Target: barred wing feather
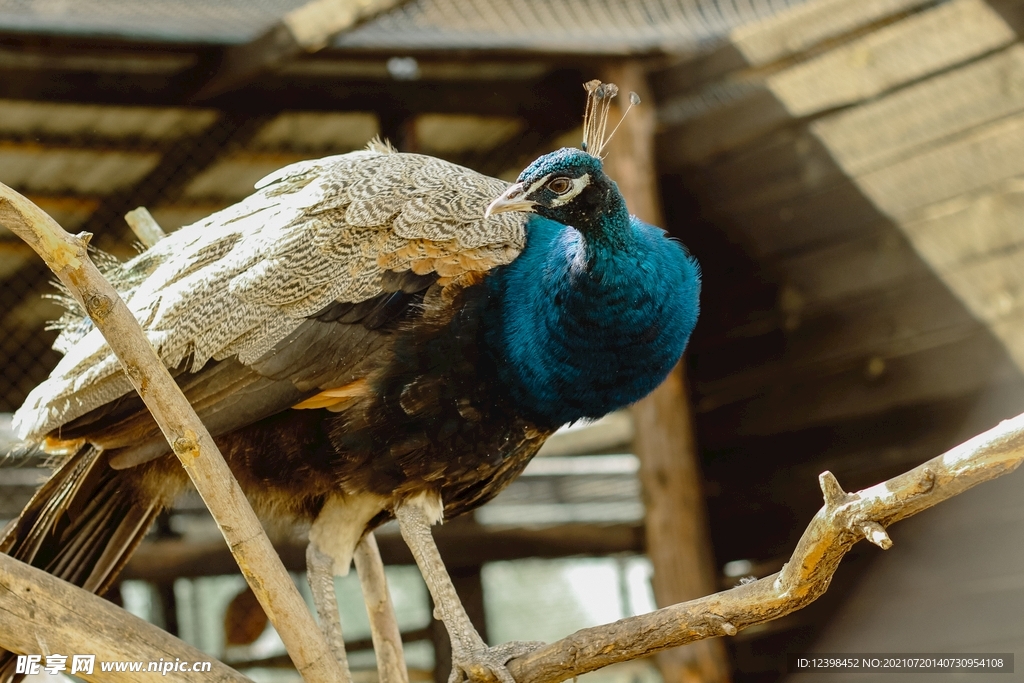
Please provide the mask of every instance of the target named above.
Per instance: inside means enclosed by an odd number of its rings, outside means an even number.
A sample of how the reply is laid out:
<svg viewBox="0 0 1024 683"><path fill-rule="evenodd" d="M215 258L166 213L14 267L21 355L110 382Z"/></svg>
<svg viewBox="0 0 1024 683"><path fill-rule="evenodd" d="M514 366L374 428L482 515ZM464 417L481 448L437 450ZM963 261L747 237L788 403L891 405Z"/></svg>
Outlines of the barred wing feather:
<svg viewBox="0 0 1024 683"><path fill-rule="evenodd" d="M245 366L256 363L311 316L335 301L357 303L381 295L386 272L436 273L442 285L457 287L468 275L511 262L522 250L526 239L521 216L509 212L484 220L485 206L505 189L506 183L434 158L394 152L379 143L364 151L295 164L262 179L251 197L176 232L109 274L167 367L175 368L186 362L193 373L212 360L235 357ZM118 363L95 328L82 322L68 325L54 347L67 353L49 378L33 390L14 419L22 439L39 440L58 427L132 391Z"/></svg>

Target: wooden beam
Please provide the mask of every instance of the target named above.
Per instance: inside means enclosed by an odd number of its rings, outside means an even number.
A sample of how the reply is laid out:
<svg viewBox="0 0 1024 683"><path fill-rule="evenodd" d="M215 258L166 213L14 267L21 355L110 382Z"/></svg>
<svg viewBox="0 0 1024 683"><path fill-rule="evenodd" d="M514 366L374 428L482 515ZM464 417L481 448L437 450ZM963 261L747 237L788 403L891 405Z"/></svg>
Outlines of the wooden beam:
<svg viewBox="0 0 1024 683"><path fill-rule="evenodd" d="M479 526L470 519L461 518L435 528L435 539L450 571L458 571L487 562L535 557L554 558L573 556L602 556L620 553L640 553L644 547L643 527L639 524L571 524L537 528L496 528ZM155 581L194 577L236 574L238 570L224 544L218 540L203 542L179 540L144 542L126 567L123 577ZM385 564L413 564L413 557L395 529L390 533L387 527L375 533ZM305 543L279 542L274 545L287 568L292 571L305 572Z"/></svg>
<svg viewBox="0 0 1024 683"><path fill-rule="evenodd" d="M316 52L326 47L335 36L401 4L407 0L313 0L292 10L258 37L248 43L227 48L217 71L195 96L194 100L203 101L245 85L264 72L306 53Z"/></svg>
<svg viewBox="0 0 1024 683"><path fill-rule="evenodd" d="M635 424L634 449L641 462L640 477L644 490L647 551L654 569L653 581L656 600L662 606L697 598L716 591L713 555L709 539L699 463L682 363L653 394L632 407ZM610 147L606 163L609 174L616 180L632 213L651 224L664 225L655 162L655 137L656 115L642 64L634 60L607 67L604 80L616 83L624 95L618 101L629 103L628 92L636 91L643 103L627 116ZM729 680L728 658L723 643L717 638L666 651L657 658L665 683L723 683Z"/></svg>
<svg viewBox="0 0 1024 683"><path fill-rule="evenodd" d="M859 416L878 415L896 408L956 398L987 389L995 389L1020 382L1022 373L990 330L978 324L974 333L951 343L895 358L867 357L825 376L809 373L778 386L766 386L756 397L701 414L702 434L717 444L729 443L743 436L764 435L797 430Z"/></svg>
<svg viewBox="0 0 1024 683"><path fill-rule="evenodd" d="M488 80L474 79L401 81L361 78L340 80L336 77L269 73L243 88L222 94L215 101L221 110L253 114L281 112L282 106L294 111L383 111L391 107L402 107L412 114L426 112L490 115L508 115L536 98L537 77L525 78L513 71L511 78ZM57 102L169 107L182 105L181 87L175 80L153 78L143 74L101 74L71 71L12 70L0 68L0 98ZM575 102L582 77L577 69L558 69L550 75L552 81L564 85L556 94L559 99L545 103L560 111L563 99Z"/></svg>

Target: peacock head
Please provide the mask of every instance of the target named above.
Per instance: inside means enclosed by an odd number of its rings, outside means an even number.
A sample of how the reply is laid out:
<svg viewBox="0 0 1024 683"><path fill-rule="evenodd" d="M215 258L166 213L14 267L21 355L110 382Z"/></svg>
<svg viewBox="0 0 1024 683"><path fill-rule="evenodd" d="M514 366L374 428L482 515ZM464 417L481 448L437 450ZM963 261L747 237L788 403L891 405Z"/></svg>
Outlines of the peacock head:
<svg viewBox="0 0 1024 683"><path fill-rule="evenodd" d="M584 234L607 226L610 219L628 219L624 201L615 183L603 172L601 159L580 149L564 148L540 157L522 172L516 182L508 188L488 206L485 216L511 211L518 211L534 213L579 230Z"/></svg>

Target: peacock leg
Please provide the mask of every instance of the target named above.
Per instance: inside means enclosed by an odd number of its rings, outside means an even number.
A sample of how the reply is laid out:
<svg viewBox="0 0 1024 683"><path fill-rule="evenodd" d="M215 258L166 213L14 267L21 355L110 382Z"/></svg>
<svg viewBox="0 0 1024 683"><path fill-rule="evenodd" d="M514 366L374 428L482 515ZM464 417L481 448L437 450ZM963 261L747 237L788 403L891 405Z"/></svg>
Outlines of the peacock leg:
<svg viewBox="0 0 1024 683"><path fill-rule="evenodd" d="M355 550L353 557L360 581L370 623L372 640L376 657L379 683L410 683L405 661L400 632L387 584L384 567L374 535L370 531L360 541Z"/></svg>
<svg viewBox="0 0 1024 683"><path fill-rule="evenodd" d="M503 683L516 683L504 665L512 659L523 655L543 645L543 642L509 642L492 648L486 645L471 622L457 594L432 537L430 526L441 519L443 507L439 498L432 494L422 494L404 502L395 511L403 537L412 552L435 603L434 616L443 622L449 634L452 646L453 669L448 683L458 683L463 680L485 680L492 675Z"/></svg>
<svg viewBox="0 0 1024 683"><path fill-rule="evenodd" d="M310 541L307 547L306 557L307 567L307 577L322 630L330 648L346 677L344 683L352 683L343 637L334 584L334 559L320 550L315 542Z"/></svg>

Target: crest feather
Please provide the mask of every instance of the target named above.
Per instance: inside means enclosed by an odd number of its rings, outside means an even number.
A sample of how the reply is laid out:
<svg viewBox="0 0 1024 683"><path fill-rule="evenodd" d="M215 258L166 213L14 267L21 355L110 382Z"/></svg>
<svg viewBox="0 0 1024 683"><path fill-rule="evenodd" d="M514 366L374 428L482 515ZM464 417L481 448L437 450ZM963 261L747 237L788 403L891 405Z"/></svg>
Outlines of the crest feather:
<svg viewBox="0 0 1024 683"><path fill-rule="evenodd" d="M618 95L619 88L614 83L604 83L596 79L583 84L588 94L584 118L582 149L598 158L603 158L603 151L612 138L633 105L640 104L640 97L634 92L630 92L630 103L612 132L606 136L608 117L612 99Z"/></svg>

